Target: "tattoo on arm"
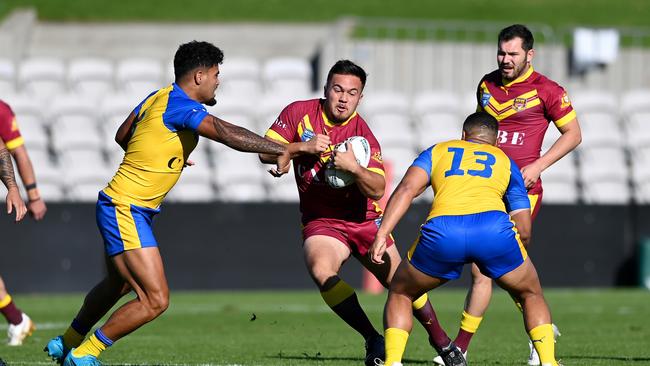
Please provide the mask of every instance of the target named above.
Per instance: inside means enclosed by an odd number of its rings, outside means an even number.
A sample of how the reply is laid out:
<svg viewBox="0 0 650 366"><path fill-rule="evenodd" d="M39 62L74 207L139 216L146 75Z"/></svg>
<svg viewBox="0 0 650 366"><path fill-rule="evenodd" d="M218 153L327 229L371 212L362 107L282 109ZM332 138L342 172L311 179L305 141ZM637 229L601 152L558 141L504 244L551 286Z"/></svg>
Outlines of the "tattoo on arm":
<svg viewBox="0 0 650 366"><path fill-rule="evenodd" d="M213 123L220 136L223 143L234 149L245 152L252 152L279 155L283 153L286 147L266 139L256 134L245 128L228 123L213 116Z"/></svg>
<svg viewBox="0 0 650 366"><path fill-rule="evenodd" d="M0 150L0 179L8 189L16 186L16 182L10 153L5 147Z"/></svg>

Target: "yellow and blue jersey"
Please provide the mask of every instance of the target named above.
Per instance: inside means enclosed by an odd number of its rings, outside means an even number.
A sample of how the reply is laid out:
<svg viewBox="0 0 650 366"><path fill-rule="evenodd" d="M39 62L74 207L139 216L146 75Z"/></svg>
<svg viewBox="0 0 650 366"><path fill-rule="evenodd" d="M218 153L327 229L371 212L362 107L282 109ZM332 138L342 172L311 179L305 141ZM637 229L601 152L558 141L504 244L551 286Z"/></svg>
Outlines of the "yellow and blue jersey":
<svg viewBox="0 0 650 366"><path fill-rule="evenodd" d="M176 84L172 84L149 95L133 111L136 116L131 137L128 143L124 158L116 174L103 192L115 200L143 207L154 209L158 208L166 195L176 183L190 154L196 146L198 140L197 127L208 114L204 106L191 98Z"/></svg>
<svg viewBox="0 0 650 366"><path fill-rule="evenodd" d="M509 212L517 209L530 208L530 204L522 176L516 164L498 148L490 145L470 142L462 140L452 140L432 146L421 153L415 160L412 165L423 169L430 177L430 183L434 192L434 201L427 219L444 215L463 215L491 211L498 211Z"/></svg>
<svg viewBox="0 0 650 366"><path fill-rule="evenodd" d="M128 143L124 158L116 174L106 188L99 193L96 209L96 216L98 227L103 238L106 252L110 257L128 250L158 246L152 230L153 217L159 212L159 208L164 198L178 180L188 158L198 142L197 127L208 114L204 106L192 99L175 83L149 95L134 110L135 119L131 137Z"/></svg>
<svg viewBox="0 0 650 366"><path fill-rule="evenodd" d="M484 274L492 278L497 278L521 265L527 256L516 229L507 213L519 209L530 209L530 204L521 174L516 164L497 147L460 140L454 140L432 146L421 153L412 165L422 169L429 175L434 194L434 200L426 222L421 228L418 238L408 253L409 262L420 271L431 276L446 279L454 279L460 276L463 265L470 262L476 263Z"/></svg>

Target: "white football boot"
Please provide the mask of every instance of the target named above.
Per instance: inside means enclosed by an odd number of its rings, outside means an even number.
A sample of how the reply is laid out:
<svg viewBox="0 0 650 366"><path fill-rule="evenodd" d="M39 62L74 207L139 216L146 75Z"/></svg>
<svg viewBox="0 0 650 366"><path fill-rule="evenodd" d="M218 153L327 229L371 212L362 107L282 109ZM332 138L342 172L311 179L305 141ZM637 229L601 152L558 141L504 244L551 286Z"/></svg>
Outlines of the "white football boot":
<svg viewBox="0 0 650 366"><path fill-rule="evenodd" d="M433 360L434 365L445 366L445 364L441 356L437 355ZM467 360L467 351L463 353L464 358Z"/></svg>
<svg viewBox="0 0 650 366"><path fill-rule="evenodd" d="M532 341L529 340L529 348L530 352L529 354L528 365L531 366L537 366L541 365L538 353L533 345ZM552 326L554 334L554 341L557 342L557 338L562 335L559 331L559 330L555 324L552 324Z"/></svg>
<svg viewBox="0 0 650 366"><path fill-rule="evenodd" d="M35 329L34 323L32 321L25 313L22 313L22 322L16 325L10 324L7 331L8 337L8 346L20 346L26 338L32 334Z"/></svg>

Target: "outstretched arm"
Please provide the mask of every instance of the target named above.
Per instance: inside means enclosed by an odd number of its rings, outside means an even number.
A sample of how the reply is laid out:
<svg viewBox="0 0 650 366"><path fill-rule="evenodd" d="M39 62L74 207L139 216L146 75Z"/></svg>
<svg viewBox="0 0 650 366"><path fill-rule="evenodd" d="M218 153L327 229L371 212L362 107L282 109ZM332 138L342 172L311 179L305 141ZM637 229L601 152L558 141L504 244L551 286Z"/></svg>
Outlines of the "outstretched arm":
<svg viewBox="0 0 650 366"><path fill-rule="evenodd" d="M8 191L6 198L7 208L7 213L10 215L15 208L16 216L15 221L21 221L27 210L25 205L21 198L16 182L10 154L6 148L4 142L0 140L0 179L6 187Z"/></svg>
<svg viewBox="0 0 650 366"><path fill-rule="evenodd" d="M11 154L16 162L17 169L27 193L28 198L28 202L27 206L29 213L33 216L35 220L41 220L44 216L47 210L46 206L40 195L39 191L36 184L36 179L33 167L25 146L23 145L10 151Z"/></svg>
<svg viewBox="0 0 650 366"><path fill-rule="evenodd" d="M374 242L369 252L371 261L379 264L384 262L382 258L386 250L386 238L392 232L399 221L407 211L413 199L418 196L426 189L429 184L430 177L423 169L411 166L407 171L404 177L391 196L389 200Z"/></svg>

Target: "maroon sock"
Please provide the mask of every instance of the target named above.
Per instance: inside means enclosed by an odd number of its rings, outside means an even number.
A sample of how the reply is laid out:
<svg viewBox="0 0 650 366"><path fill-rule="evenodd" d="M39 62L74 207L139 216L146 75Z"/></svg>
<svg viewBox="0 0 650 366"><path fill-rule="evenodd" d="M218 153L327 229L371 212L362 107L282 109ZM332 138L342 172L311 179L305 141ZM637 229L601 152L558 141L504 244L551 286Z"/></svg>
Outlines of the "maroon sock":
<svg viewBox="0 0 650 366"><path fill-rule="evenodd" d="M429 335L429 340L432 346L438 350L439 350L447 346L451 341L450 339L439 323L436 314L429 301L423 307L414 311L414 315L423 326Z"/></svg>
<svg viewBox="0 0 650 366"><path fill-rule="evenodd" d="M359 304L356 294L354 294L347 298L340 303L332 307L333 311L350 326L362 335L366 339L378 333Z"/></svg>
<svg viewBox="0 0 650 366"><path fill-rule="evenodd" d="M466 352L470 342L474 334L462 329L459 329L458 335L454 341L455 344L464 352Z"/></svg>
<svg viewBox="0 0 650 366"><path fill-rule="evenodd" d="M0 309L0 311L9 323L15 325L22 323L22 312L17 308L12 300L8 305Z"/></svg>

